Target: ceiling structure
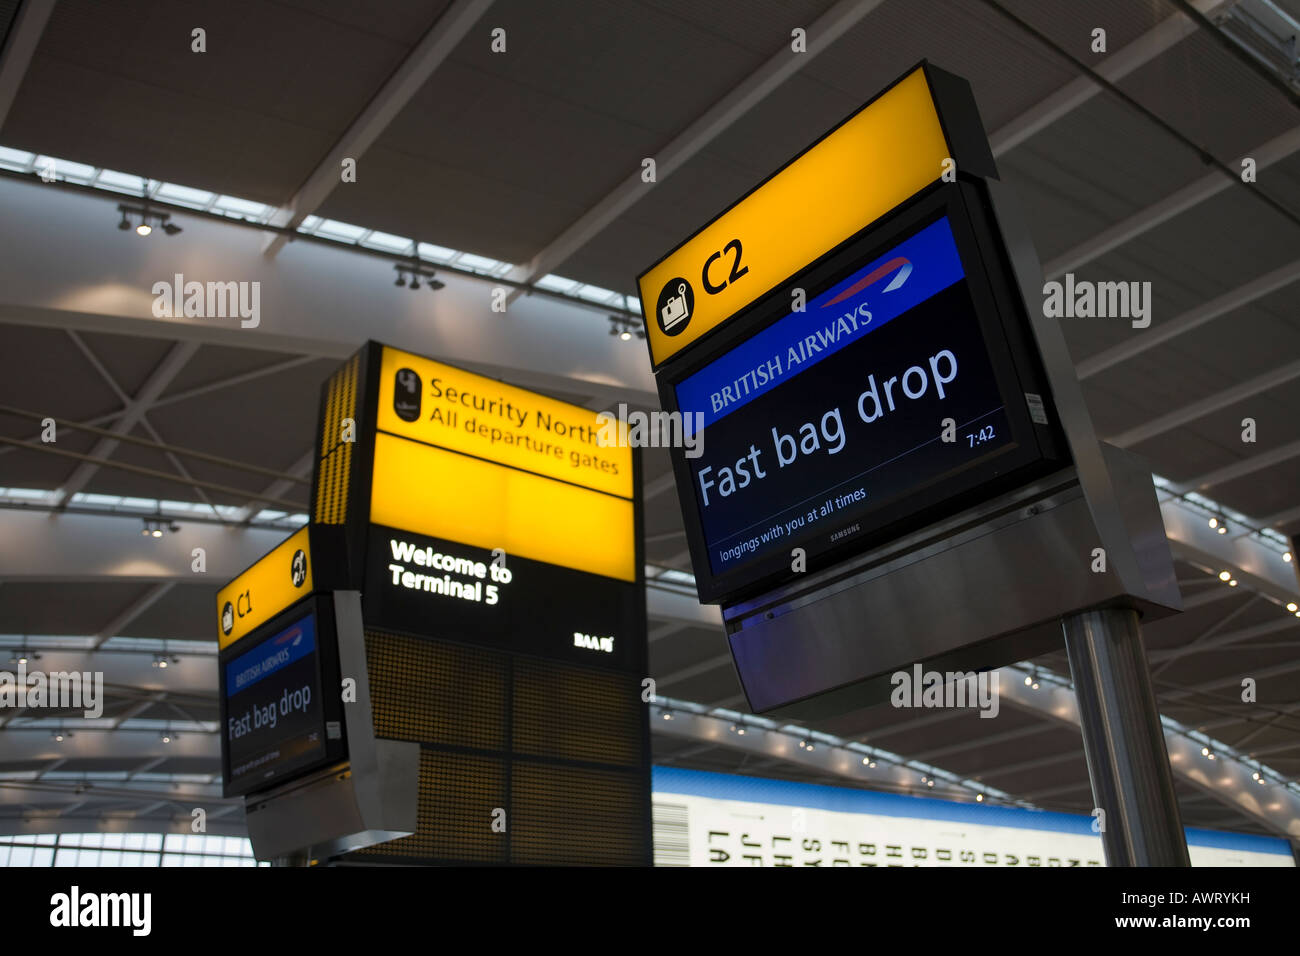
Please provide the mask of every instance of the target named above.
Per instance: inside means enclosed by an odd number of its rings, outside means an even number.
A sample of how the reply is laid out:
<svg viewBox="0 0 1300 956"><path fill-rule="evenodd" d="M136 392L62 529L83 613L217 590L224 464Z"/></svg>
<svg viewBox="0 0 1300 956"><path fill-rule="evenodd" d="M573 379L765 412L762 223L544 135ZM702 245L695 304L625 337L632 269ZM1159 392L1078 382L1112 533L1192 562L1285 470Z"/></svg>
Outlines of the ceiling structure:
<svg viewBox="0 0 1300 956"><path fill-rule="evenodd" d="M1300 533L1300 314L1300 98L1295 84L1224 39L1246 13L1300 12L1294 0L1095 0L931 0L921 16L914 0L653 0L545 5L520 0L207 2L28 0L0 4L0 147L32 160L0 181L0 209L28 227L0 260L0 479L3 535L39 535L38 515L95 539L121 534L121 564L38 558L0 563L0 658L39 651L43 665L104 669L107 699L101 721L20 714L0 726L0 828L77 829L128 819L135 828L174 825L199 799L234 833L241 808L219 799L214 643L207 628L218 568L204 581L150 557L150 547L187 552L196 535L251 535L218 563L233 573L252 544L282 536L305 501L319 386L341 358L372 336L474 365L593 408L653 403L642 343L609 337L605 316L636 295L635 274L922 57L971 81L1003 178L1020 196L1047 275L1151 283L1153 324L1144 331L1104 318L1061 320L1099 436L1142 454L1175 491L1197 491L1241 516L1227 539L1261 528ZM1227 586L1203 550L1174 547L1187 610L1145 629L1161 712L1294 780L1300 773L1300 621L1281 608L1286 590ZM1005 707L995 722L952 711L918 717L883 705L813 728L938 767L1040 807L1088 813L1092 803L1079 731L1030 706ZM151 242L196 273L221 244L237 241L268 283L307 301L296 316L246 332L159 321L137 303L108 307L103 287ZM715 613L680 608L680 575L652 586L650 665L660 693L708 707L746 709ZM38 156L244 200L262 229L168 206L183 234L143 240L115 229L121 193L40 182ZM364 247L317 249L302 235L328 221L494 262L444 292L411 294ZM657 763L852 785L843 775L714 741L656 732ZM646 557L655 569L690 569L666 452L645 451ZM1185 824L1276 833L1206 787L1179 779ZM608 300L556 301L556 324L543 322L528 286L547 276L609 293ZM519 325L506 325L458 291L510 281ZM562 367L517 345L530 335L582 360ZM37 441L41 415L102 430L60 429L56 452ZM155 507L180 527L157 540L138 533ZM1031 663L1046 673L1069 675L1063 650ZM1240 701L1242 661L1258 681L1258 702ZM357 159L356 182L339 182L339 162ZM806 29L808 53L790 52L794 29ZM645 157L656 158L658 182L640 180ZM19 268L20 246L49 264ZM1092 52L1094 29L1106 30L1107 54ZM1242 442L1243 418L1255 419L1257 442ZM206 53L192 52L193 29L205 30ZM1255 182L1230 174L1255 159Z"/></svg>

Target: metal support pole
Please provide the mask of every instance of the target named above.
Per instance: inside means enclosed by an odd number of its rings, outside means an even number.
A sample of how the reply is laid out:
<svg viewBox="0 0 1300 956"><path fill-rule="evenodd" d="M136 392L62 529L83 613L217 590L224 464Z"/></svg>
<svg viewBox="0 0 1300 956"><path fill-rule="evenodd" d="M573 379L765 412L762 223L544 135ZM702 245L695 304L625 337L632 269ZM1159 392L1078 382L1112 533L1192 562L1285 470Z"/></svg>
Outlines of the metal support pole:
<svg viewBox="0 0 1300 956"><path fill-rule="evenodd" d="M1190 866L1163 732L1151 684L1137 612L1126 607L1088 610L1061 619L1075 690L1095 806L1104 811L1102 838L1108 866Z"/></svg>

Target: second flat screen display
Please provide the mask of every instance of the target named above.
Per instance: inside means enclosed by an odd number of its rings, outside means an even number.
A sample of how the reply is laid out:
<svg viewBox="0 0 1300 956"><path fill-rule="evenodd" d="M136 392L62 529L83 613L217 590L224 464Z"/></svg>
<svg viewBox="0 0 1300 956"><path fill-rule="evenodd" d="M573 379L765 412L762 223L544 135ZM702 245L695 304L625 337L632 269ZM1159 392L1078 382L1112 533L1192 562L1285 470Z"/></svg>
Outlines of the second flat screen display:
<svg viewBox="0 0 1300 956"><path fill-rule="evenodd" d="M768 572L780 553L788 565L793 548L806 547L810 555L839 547L915 509L908 496L945 478L1000 458L1018 446L1005 396L999 382L947 215L933 220L786 315L678 383L674 393L679 411L703 415L703 455L686 459L711 577L734 582Z"/></svg>

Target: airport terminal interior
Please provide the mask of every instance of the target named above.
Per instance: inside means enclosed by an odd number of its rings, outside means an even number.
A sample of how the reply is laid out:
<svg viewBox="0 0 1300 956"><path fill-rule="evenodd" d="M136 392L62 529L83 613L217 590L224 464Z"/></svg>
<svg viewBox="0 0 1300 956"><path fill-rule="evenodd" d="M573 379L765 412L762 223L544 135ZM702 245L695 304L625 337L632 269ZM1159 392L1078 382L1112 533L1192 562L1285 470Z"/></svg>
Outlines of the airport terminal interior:
<svg viewBox="0 0 1300 956"><path fill-rule="evenodd" d="M485 864L1089 866L1159 864L1295 867L1300 840L1300 311L1300 2L1292 0L149 0L0 0L0 867Z"/></svg>

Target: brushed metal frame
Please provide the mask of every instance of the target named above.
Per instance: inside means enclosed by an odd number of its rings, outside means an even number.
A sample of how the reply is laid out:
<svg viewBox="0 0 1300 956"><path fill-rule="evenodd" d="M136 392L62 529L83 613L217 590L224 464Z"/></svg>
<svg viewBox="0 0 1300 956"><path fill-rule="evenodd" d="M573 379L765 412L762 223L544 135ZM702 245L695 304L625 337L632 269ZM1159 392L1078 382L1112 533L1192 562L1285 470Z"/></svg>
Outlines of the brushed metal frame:
<svg viewBox="0 0 1300 956"><path fill-rule="evenodd" d="M356 701L344 704L349 761L245 800L248 830L256 858L301 860L304 856L322 857L350 851L415 833L418 819L419 744L377 738L374 732L360 594L357 590L333 592L341 674L356 680Z"/></svg>

